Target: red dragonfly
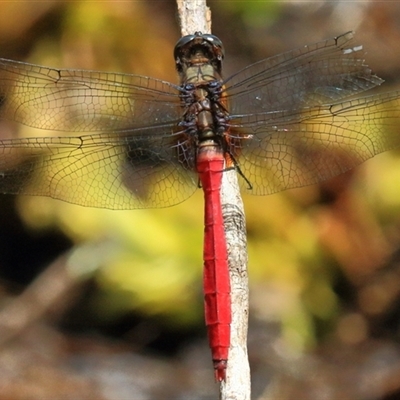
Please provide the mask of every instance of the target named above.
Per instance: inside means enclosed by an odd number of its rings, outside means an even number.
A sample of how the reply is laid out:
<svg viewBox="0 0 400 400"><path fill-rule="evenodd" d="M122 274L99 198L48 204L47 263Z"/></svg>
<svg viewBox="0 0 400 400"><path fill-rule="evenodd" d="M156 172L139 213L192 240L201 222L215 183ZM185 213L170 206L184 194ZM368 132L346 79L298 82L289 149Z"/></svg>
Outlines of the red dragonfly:
<svg viewBox="0 0 400 400"><path fill-rule="evenodd" d="M364 63L362 47L353 45L351 32L338 37L266 59L251 65L225 80L221 78L222 61L224 57L223 45L215 35L196 33L179 39L173 53L180 78L179 85L144 76L77 70L59 70L0 58L0 114L1 124L7 126L6 120L45 130L81 133L74 136L23 138L0 141L0 193L48 196L84 206L121 210L137 208L172 206L185 200L201 185L205 196L204 290L206 322L216 377L220 381L225 379L229 345L231 316L229 274L220 195L222 175L227 168L234 168L239 172L245 191L258 195L267 195L281 190L313 184L337 175L384 151L400 145L400 91L349 100L342 100L383 83Z"/></svg>

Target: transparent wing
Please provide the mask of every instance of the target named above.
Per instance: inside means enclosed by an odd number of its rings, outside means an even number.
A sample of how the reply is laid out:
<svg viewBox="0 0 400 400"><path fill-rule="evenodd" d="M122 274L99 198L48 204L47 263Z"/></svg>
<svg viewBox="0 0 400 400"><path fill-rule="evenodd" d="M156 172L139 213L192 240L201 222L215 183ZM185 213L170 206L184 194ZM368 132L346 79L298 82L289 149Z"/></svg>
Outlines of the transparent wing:
<svg viewBox="0 0 400 400"><path fill-rule="evenodd" d="M142 76L79 70L58 70L35 65L0 59L0 119L14 121L35 128L57 131L94 133L75 137L53 137L7 140L0 141L0 193L43 195L85 206L121 209L170 206L186 199L196 189L197 179L193 176L194 162L193 150L182 133L177 132L182 110L180 104L179 87L166 82Z"/></svg>
<svg viewBox="0 0 400 400"><path fill-rule="evenodd" d="M143 76L80 70L60 70L8 60L0 59L0 119L15 121L33 127L41 129L74 132L97 132L158 125L179 120L181 113L178 86L162 81Z"/></svg>
<svg viewBox="0 0 400 400"><path fill-rule="evenodd" d="M311 107L291 111L287 110L270 113L242 116L236 125L232 120L231 142L236 146L232 153L240 155L239 162L240 169L253 186L252 194L264 195L283 190L317 183L344 172L356 166L377 154L400 146L400 92L391 92L329 105ZM247 187L245 182L242 186Z"/></svg>
<svg viewBox="0 0 400 400"><path fill-rule="evenodd" d="M153 129L149 135L140 135L136 132L129 131L125 133L106 133L73 137L52 137L6 140L0 141L0 193L6 193L48 196L80 205L113 209L125 209L172 206L188 198L197 189L197 179L193 172L193 160L192 147L182 138L165 133L164 129Z"/></svg>
<svg viewBox="0 0 400 400"><path fill-rule="evenodd" d="M226 80L225 85L230 112L233 118L243 115L270 112L281 110L289 110L335 102L348 96L356 94L380 84L384 81L372 74L370 68L364 64L362 46L352 46L353 33L349 32L336 38L310 45L266 59L251 65Z"/></svg>

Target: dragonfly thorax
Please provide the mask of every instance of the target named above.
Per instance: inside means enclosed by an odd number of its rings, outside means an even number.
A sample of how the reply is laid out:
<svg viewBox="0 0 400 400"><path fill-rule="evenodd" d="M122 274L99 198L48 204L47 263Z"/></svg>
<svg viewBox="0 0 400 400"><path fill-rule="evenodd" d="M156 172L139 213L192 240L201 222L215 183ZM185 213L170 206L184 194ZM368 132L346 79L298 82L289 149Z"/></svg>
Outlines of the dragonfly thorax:
<svg viewBox="0 0 400 400"><path fill-rule="evenodd" d="M205 140L214 139L219 142L226 128L226 120L228 115L220 103L221 84L218 80L195 85L189 84L184 86L185 95L183 97L183 104L185 111L183 118L183 125L186 126L186 132L193 137L194 135L199 143Z"/></svg>

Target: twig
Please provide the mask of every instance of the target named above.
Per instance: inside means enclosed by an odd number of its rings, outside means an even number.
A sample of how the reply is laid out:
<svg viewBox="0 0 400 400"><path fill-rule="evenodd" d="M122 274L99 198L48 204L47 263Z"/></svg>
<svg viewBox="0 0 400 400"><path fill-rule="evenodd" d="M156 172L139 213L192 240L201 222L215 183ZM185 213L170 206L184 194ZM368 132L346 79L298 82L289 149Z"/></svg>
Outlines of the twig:
<svg viewBox="0 0 400 400"><path fill-rule="evenodd" d="M248 310L248 299L249 295L248 286L247 263L247 243L245 217L242 199L241 199L236 170L231 169L224 172L223 176L221 197L224 219L225 232L227 244L231 286L231 307L232 311L231 338L226 382L221 384L221 400L250 400L251 387L250 386L250 371L247 352Z"/></svg>
<svg viewBox="0 0 400 400"><path fill-rule="evenodd" d="M225 232L227 243L231 285L231 306L232 310L231 339L226 381L220 383L220 400L250 400L250 372L247 354L248 299L247 256L245 219L243 205L240 195L236 170L230 169L223 174L221 197ZM204 0L177 0L182 36L192 34L197 31L205 33L211 33L211 14Z"/></svg>
<svg viewBox="0 0 400 400"><path fill-rule="evenodd" d="M179 17L179 21L181 29L181 35L184 36L192 34L198 31L205 33L211 33L211 14L210 10L206 5L206 0L177 0L177 5Z"/></svg>

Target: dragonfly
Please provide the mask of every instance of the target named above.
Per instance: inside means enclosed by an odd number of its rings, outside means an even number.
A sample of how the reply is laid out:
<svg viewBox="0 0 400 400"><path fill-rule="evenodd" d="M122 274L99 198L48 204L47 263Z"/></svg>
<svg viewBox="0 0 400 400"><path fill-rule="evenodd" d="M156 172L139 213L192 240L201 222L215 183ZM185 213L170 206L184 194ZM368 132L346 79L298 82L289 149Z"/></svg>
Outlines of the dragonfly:
<svg viewBox="0 0 400 400"><path fill-rule="evenodd" d="M72 69L57 69L0 58L0 126L4 132L15 123L42 130L44 135L0 140L0 193L46 196L87 207L98 207L119 210L173 206L185 200L201 187L205 193L204 284L205 317L216 380L225 381L229 356L231 315L229 269L220 195L222 176L229 169L237 170L244 192L258 195L266 195L286 189L315 184L347 171L379 153L400 146L400 92L387 92L359 98L353 96L383 83L364 62L362 46L354 44L352 32L256 62L226 79L222 78L223 44L215 35L198 32L180 38L174 49L174 58L180 82L175 84L145 76Z"/></svg>

